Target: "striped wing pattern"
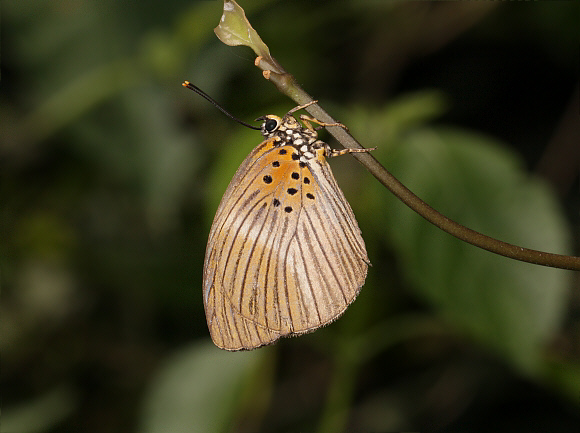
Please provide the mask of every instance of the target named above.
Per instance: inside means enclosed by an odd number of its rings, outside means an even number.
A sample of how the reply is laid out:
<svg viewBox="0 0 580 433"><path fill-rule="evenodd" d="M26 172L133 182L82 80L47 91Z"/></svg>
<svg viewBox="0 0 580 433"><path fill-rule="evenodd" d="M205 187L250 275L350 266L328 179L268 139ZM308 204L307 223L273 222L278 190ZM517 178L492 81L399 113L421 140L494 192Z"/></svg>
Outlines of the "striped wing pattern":
<svg viewBox="0 0 580 433"><path fill-rule="evenodd" d="M303 164L298 164L295 146L276 146L275 139L267 139L253 150L241 165L227 189L218 208L211 230L206 252L203 288L205 312L212 339L218 347L229 350L253 349L274 342L281 337L302 334L316 329L331 322L341 315L358 294L366 277L368 260L363 239L351 208L338 186L321 149L316 150L316 157Z"/></svg>

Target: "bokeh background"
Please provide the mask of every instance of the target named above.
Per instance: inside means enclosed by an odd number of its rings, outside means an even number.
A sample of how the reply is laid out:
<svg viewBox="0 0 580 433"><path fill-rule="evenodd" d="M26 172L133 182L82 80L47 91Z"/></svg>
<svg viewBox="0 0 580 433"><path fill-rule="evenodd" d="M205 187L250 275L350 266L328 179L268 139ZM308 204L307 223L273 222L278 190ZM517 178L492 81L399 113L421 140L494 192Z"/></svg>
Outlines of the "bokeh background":
<svg viewBox="0 0 580 433"><path fill-rule="evenodd" d="M351 157L337 158L330 163L358 218L373 265L360 296L339 321L312 334L250 352L230 353L216 349L209 339L202 305L201 282L205 242L218 201L241 160L260 140L260 135L237 124L179 84L185 79L197 84L240 118L249 121L263 114L283 114L294 105L263 78L248 47L225 47L212 33L221 16L222 1L5 0L2 4L2 39L0 117L0 180L1 352L2 432L313 432L418 430L452 432L575 431L580 423L580 286L578 274L515 262L466 245L435 229L404 207ZM367 147L379 147L373 154L404 183L436 209L470 227L509 242L553 252L579 254L580 105L578 96L579 4L575 2L403 2L363 0L311 1L239 1L275 58Z"/></svg>

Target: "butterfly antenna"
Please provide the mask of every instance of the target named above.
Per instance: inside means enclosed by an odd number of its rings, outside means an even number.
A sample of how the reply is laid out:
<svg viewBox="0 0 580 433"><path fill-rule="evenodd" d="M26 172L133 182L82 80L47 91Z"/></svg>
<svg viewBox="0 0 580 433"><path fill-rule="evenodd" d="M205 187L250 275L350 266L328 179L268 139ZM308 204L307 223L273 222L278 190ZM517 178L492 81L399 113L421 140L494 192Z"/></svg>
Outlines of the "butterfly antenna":
<svg viewBox="0 0 580 433"><path fill-rule="evenodd" d="M237 122L249 128L256 130L260 130L261 128L249 124L237 118L231 114L222 107L212 98L204 92L199 88L188 81L183 81L182 86L187 88L195 92L207 100L211 103L226 115Z"/></svg>

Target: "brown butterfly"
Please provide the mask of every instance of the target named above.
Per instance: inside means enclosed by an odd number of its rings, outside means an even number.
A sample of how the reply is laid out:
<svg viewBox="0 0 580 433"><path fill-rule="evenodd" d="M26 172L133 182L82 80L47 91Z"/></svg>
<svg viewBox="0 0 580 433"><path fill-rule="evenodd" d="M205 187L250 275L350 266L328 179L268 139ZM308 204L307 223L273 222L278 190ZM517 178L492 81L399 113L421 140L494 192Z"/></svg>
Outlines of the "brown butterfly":
<svg viewBox="0 0 580 433"><path fill-rule="evenodd" d="M293 117L293 113L311 104L293 108L283 117L269 115L256 119L263 121L260 128L242 123L254 129L260 129L265 140L250 153L237 170L222 199L213 222L206 250L203 281L203 295L206 317L212 339L218 347L229 350L251 349L272 343L280 338L311 332L337 319L355 299L365 281L369 262L361 233L351 208L337 184L326 158L353 152L365 152L373 149L345 149L337 152L319 139L311 122L323 126L344 126L340 124L327 124L305 115L300 116L304 127ZM212 99L186 80L183 84L217 105Z"/></svg>

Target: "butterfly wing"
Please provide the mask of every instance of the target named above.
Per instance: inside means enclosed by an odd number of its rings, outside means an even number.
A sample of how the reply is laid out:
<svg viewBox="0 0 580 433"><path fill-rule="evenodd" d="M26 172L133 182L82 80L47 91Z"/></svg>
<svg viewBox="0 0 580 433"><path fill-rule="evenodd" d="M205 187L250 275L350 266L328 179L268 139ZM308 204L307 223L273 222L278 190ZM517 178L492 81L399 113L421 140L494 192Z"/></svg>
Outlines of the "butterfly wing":
<svg viewBox="0 0 580 433"><path fill-rule="evenodd" d="M204 268L204 303L208 325L213 341L218 347L230 350L249 349L272 343L281 337L309 332L336 319L356 297L365 280L368 264L365 246L353 213L337 184L320 148L316 157L300 165L297 151L291 146L276 146L275 139L267 139L253 150L239 168L227 189L218 208L209 237Z"/></svg>

